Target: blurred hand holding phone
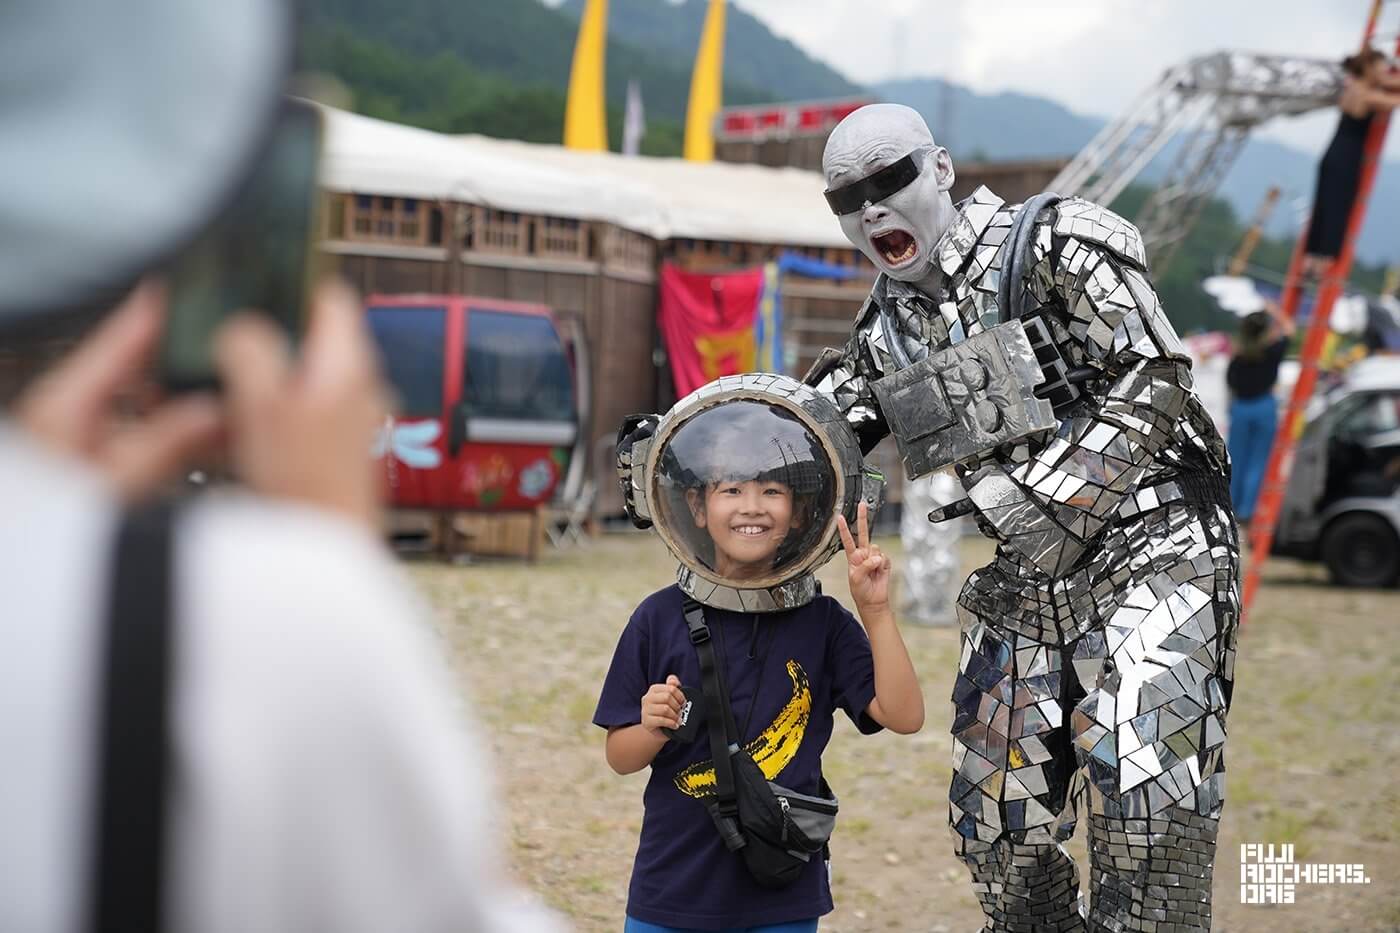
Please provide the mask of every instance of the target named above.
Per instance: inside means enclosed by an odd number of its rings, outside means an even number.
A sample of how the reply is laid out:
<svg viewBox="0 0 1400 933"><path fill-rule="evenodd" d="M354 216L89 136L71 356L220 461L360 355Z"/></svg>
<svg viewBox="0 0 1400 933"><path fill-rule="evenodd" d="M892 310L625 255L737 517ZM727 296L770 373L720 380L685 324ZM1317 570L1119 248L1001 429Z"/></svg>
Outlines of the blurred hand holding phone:
<svg viewBox="0 0 1400 933"><path fill-rule="evenodd" d="M379 518L379 482L368 448L384 416L384 393L357 295L343 285L315 282L321 271L314 255L322 126L320 111L305 101L287 98L281 106L264 153L226 211L175 261L168 274L169 303L158 359L159 379L169 391L217 390L223 393L229 463L239 480L258 493L319 506L373 528Z"/></svg>
<svg viewBox="0 0 1400 933"><path fill-rule="evenodd" d="M220 387L213 348L217 331L232 315L245 310L258 312L277 325L295 349L303 334L311 284L317 272L313 254L317 215L317 175L322 139L321 111L306 101L287 98L278 109L266 148L224 212L178 257L168 271L169 309L158 361L159 378L171 391L216 390Z"/></svg>

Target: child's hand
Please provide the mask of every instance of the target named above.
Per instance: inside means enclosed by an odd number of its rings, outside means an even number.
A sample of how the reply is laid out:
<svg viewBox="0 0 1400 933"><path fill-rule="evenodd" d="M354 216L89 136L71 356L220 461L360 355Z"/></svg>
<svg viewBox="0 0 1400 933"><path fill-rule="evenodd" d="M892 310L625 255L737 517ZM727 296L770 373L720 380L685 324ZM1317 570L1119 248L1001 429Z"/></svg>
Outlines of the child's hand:
<svg viewBox="0 0 1400 933"><path fill-rule="evenodd" d="M655 735L662 737L661 728L675 729L679 727L679 714L685 703L685 696L680 687L680 679L675 675L669 675L665 683L652 685L641 701L641 724Z"/></svg>
<svg viewBox="0 0 1400 933"><path fill-rule="evenodd" d="M858 506L857 529L857 541L853 539L844 516L837 516L838 527L848 562L848 579L850 591L858 609L865 611L888 609L888 586L890 575L890 563L877 546L870 544L868 528L867 504L862 500Z"/></svg>

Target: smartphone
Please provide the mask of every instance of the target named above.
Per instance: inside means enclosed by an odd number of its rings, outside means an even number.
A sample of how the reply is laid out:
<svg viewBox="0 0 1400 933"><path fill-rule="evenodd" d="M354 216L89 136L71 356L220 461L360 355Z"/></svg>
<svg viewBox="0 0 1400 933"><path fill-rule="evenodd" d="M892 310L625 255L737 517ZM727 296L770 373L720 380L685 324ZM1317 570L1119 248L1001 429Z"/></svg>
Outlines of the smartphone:
<svg viewBox="0 0 1400 933"><path fill-rule="evenodd" d="M320 111L304 100L286 99L279 109L268 147L225 211L174 262L168 273L169 307L158 363L161 382L171 391L218 390L219 384L213 358L213 336L229 316L241 310L255 310L268 316L285 331L294 346L302 334L313 273L313 233L317 226L317 178L323 129Z"/></svg>

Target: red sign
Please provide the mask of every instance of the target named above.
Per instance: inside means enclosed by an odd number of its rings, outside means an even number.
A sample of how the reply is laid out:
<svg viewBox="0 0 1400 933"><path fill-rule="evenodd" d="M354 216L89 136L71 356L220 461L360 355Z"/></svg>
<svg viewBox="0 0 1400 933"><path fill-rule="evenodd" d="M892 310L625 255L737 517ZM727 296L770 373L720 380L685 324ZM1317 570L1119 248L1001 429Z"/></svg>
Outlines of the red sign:
<svg viewBox="0 0 1400 933"><path fill-rule="evenodd" d="M777 104L727 108L720 112L718 138L725 140L756 140L797 136L825 135L848 114L873 101L844 99L843 100Z"/></svg>

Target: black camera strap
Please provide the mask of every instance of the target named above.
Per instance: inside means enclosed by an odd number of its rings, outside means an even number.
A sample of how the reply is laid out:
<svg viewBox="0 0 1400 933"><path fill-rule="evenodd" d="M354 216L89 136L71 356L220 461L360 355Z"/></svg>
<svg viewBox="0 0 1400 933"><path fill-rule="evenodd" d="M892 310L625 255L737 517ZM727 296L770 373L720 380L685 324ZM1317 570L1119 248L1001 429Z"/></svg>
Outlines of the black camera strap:
<svg viewBox="0 0 1400 933"><path fill-rule="evenodd" d="M723 668L717 662L710 631L705 621L703 607L697 600L687 597L683 609L691 643L696 649L699 658L708 732L716 777L715 795L717 810L713 817L729 850L737 850L745 844L738 826L738 809L732 762L729 750L730 743L737 741L737 731L728 697Z"/></svg>
<svg viewBox="0 0 1400 933"><path fill-rule="evenodd" d="M169 774L169 714L173 652L171 568L174 506L164 502L123 513L115 538L100 697L95 803L86 928L88 933L161 932L164 928L164 874Z"/></svg>

